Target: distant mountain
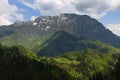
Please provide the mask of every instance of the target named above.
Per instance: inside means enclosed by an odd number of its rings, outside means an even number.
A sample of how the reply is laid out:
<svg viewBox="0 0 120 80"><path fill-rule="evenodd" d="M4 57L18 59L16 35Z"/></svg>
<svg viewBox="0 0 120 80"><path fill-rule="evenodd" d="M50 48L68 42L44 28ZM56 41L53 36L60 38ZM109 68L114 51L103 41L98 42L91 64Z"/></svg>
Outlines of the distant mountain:
<svg viewBox="0 0 120 80"><path fill-rule="evenodd" d="M40 45L48 39L54 34L58 31L60 31L62 30L67 32L79 38L81 36L85 36L94 39L99 40L103 42L107 43L115 47L120 48L120 44L119 46L120 41L120 37L119 37L115 35L110 31L104 27L101 23L94 19L86 15L68 14L61 14L57 16L43 16L39 17L34 21L30 21L24 22L18 21L11 25L7 26L0 27L0 42L5 45L9 45L9 46L19 44L26 46L28 48L32 49L36 46L38 46Z"/></svg>
<svg viewBox="0 0 120 80"><path fill-rule="evenodd" d="M111 46L110 45L97 40L90 39L86 37L82 36L78 38L64 31L59 31L55 33L52 37L47 40L46 41L46 42L42 44L40 51L39 50L38 55L43 56L50 56L48 57L54 56L58 56L67 52L76 51L83 51L89 49L93 49L98 51L99 52L104 53L108 53L112 52L110 51L115 52L113 51L118 52L119 50Z"/></svg>

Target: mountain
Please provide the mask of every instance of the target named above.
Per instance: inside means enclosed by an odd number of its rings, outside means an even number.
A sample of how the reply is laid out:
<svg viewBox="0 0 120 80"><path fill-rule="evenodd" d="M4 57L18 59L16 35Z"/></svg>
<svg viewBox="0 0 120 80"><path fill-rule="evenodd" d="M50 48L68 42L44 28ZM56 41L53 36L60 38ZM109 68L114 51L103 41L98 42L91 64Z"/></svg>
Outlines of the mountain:
<svg viewBox="0 0 120 80"><path fill-rule="evenodd" d="M34 53L21 46L6 47L1 45L0 46L0 79L5 80L73 80L71 75L69 73L62 69L54 65L53 65L46 60L48 59L41 58L39 57Z"/></svg>
<svg viewBox="0 0 120 80"><path fill-rule="evenodd" d="M82 36L78 38L64 31L59 31L57 32L51 37L43 43L39 52L38 53L39 56L47 56L51 57L54 56L58 56L67 52L76 51L83 51L89 49L93 49L98 51L102 53L110 53L111 51L114 52L119 52L119 51L118 49L111 46L110 45L97 40L90 39L86 37Z"/></svg>
<svg viewBox="0 0 120 80"><path fill-rule="evenodd" d="M68 14L59 14L61 15L53 16L42 16L35 19L35 21L28 21L26 22L18 21L11 25L7 26L1 26L0 29L0 42L4 45L9 45L7 46L16 45L23 45L28 48L30 49L34 49L33 48L40 45L45 42L45 40L49 39L50 37L58 31L60 31L62 30L67 32L79 38L81 36L85 36L94 39L99 40L103 42L107 43L115 47L120 48L120 44L119 46L120 41L120 37L117 36L103 26L101 23L94 19L86 15Z"/></svg>

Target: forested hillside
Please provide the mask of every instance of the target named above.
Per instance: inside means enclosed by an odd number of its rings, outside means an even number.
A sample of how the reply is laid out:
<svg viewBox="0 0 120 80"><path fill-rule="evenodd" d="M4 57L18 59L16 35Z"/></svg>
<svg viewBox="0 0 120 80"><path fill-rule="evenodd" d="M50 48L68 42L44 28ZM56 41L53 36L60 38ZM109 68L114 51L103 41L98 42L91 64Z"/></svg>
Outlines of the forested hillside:
<svg viewBox="0 0 120 80"><path fill-rule="evenodd" d="M39 58L36 54L28 50L21 46L17 46L9 47L1 46L0 44L0 79L3 80L73 80L72 78L65 70L61 69L58 67L47 62L46 59Z"/></svg>

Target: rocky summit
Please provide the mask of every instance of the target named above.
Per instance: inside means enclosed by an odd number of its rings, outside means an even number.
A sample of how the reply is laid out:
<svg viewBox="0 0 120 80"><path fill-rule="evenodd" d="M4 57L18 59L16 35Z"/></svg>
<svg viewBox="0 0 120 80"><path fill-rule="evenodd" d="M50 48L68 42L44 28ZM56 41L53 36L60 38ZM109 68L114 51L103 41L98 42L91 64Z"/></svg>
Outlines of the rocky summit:
<svg viewBox="0 0 120 80"><path fill-rule="evenodd" d="M37 18L33 21L21 22L23 21L18 21L11 25L7 26L1 26L0 29L0 40L3 44L7 45L16 44L21 44L27 47L30 44L36 44L32 47L35 47L37 43L37 45L38 45L42 44L45 40L52 36L52 35L58 31L65 31L77 37L84 36L94 39L99 40L103 42L107 43L115 47L120 48L120 44L119 46L120 41L120 37L117 36L103 26L103 24L102 24L95 19L91 18L91 17L86 15L68 14L64 13L56 16L41 16ZM25 43L27 42L23 42L27 40L20 40L21 38L25 39L27 37L29 44ZM38 40L39 37L39 42ZM7 40L10 39L9 41Z"/></svg>

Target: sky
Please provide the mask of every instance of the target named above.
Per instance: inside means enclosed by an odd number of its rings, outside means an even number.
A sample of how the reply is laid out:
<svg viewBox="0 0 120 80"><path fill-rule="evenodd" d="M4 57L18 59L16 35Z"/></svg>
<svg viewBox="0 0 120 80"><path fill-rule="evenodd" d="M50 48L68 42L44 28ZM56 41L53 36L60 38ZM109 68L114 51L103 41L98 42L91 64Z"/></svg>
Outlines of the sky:
<svg viewBox="0 0 120 80"><path fill-rule="evenodd" d="M62 13L75 13L81 15L86 14L96 19L102 23L103 23L104 26L109 29L114 33L120 36L120 0L0 0L0 25L8 25L14 23L16 21L24 21L33 20L38 17L40 16L49 15L53 16L58 15Z"/></svg>

